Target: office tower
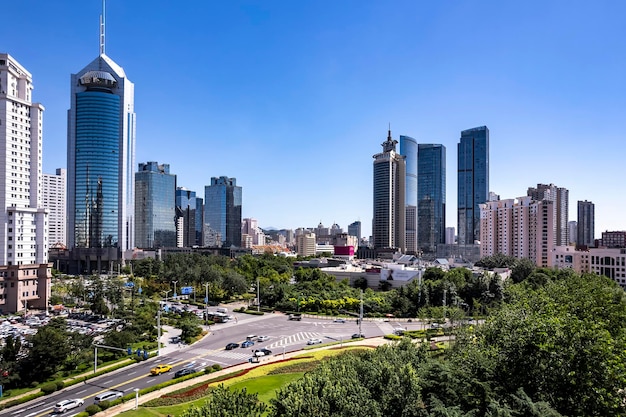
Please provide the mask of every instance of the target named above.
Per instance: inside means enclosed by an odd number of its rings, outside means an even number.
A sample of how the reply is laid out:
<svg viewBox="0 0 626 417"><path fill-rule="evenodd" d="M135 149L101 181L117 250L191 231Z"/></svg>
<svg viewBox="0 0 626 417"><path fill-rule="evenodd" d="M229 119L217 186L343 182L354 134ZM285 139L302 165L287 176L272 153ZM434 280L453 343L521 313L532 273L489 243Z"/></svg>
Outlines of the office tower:
<svg viewBox="0 0 626 417"><path fill-rule="evenodd" d="M462 131L460 141L458 145L458 234L457 239L459 245L470 245L479 240L480 232L480 214L479 205L489 200L489 129L485 126Z"/></svg>
<svg viewBox="0 0 626 417"><path fill-rule="evenodd" d="M196 196L196 216L195 223L196 241L195 245L199 246L203 246L204 214L204 207L203 198Z"/></svg>
<svg viewBox="0 0 626 417"><path fill-rule="evenodd" d="M71 75L71 106L68 112L68 158L67 162L68 188L68 245L76 253L75 258L81 261L80 270L102 270L103 262L119 262L124 251L134 248L135 178L133 171L135 167L135 134L134 87L121 67L105 54L103 24L102 24L99 56L77 73ZM108 248L108 250L94 251L90 248Z"/></svg>
<svg viewBox="0 0 626 417"><path fill-rule="evenodd" d="M491 256L499 253L520 259L527 258L533 261L538 267L551 267L553 260L551 254L555 246L553 236L550 232L554 229L554 201L548 200L534 200L529 195L516 199L489 201L479 205L481 221L480 230L480 257Z"/></svg>
<svg viewBox="0 0 626 417"><path fill-rule="evenodd" d="M142 248L153 248L176 247L176 215L175 204L176 176L171 174L169 170L169 164L159 164L155 162L139 163L139 168L135 175L135 235L137 247Z"/></svg>
<svg viewBox="0 0 626 417"><path fill-rule="evenodd" d="M555 211L554 216L556 220L555 226L554 237L556 246L563 246L569 244L568 213L569 192L566 188L558 187L553 184L537 184L537 188L529 187L526 194L536 200L547 200L552 201L556 204L553 205Z"/></svg>
<svg viewBox="0 0 626 417"><path fill-rule="evenodd" d="M577 229L578 225L577 221L569 221L568 224L568 235L569 239L568 245L574 245L576 244L577 236Z"/></svg>
<svg viewBox="0 0 626 417"><path fill-rule="evenodd" d="M417 141L411 137L400 135L400 153L405 159L406 170L405 191L405 198L406 240L406 249L407 253L416 253L418 248L418 216L417 212L418 198L418 148Z"/></svg>
<svg viewBox="0 0 626 417"><path fill-rule="evenodd" d="M373 155L373 215L372 228L373 244L375 248L397 248L403 253L406 249L406 215L405 198L406 166L404 157L396 152L396 145L398 141L392 139L389 129L387 140L381 144L384 152Z"/></svg>
<svg viewBox="0 0 626 417"><path fill-rule="evenodd" d="M455 243L455 228L453 227L446 227L445 232L446 233L445 242L446 245L451 245Z"/></svg>
<svg viewBox="0 0 626 417"><path fill-rule="evenodd" d="M242 187L236 185L236 178L229 178L225 176L218 177L211 177L211 186L205 186L205 200L204 217L205 227L208 232L210 240L207 243L225 247L229 247L234 246L238 248L241 244L242 199Z"/></svg>
<svg viewBox="0 0 626 417"><path fill-rule="evenodd" d="M417 213L418 235L418 246L422 251L432 253L436 251L436 246L445 243L445 235L446 223L445 219L446 207L446 147L440 144L418 144L418 198Z"/></svg>
<svg viewBox="0 0 626 417"><path fill-rule="evenodd" d="M361 223L360 221L356 221L348 225L348 233L349 235L357 237L357 239L361 240Z"/></svg>
<svg viewBox="0 0 626 417"><path fill-rule="evenodd" d="M602 233L602 246L609 248L626 248L626 231L606 231Z"/></svg>
<svg viewBox="0 0 626 417"><path fill-rule="evenodd" d="M43 174L42 178L43 182L42 192L43 196L42 204L48 211L48 241L50 246L65 247L67 243L66 224L66 169L58 168L55 174Z"/></svg>
<svg viewBox="0 0 626 417"><path fill-rule="evenodd" d="M316 237L315 233L307 231L296 236L296 250L298 255L302 257L315 256L316 252Z"/></svg>
<svg viewBox="0 0 626 417"><path fill-rule="evenodd" d="M197 245L196 222L197 209L196 192L187 189L183 187L176 187L175 202L176 218L178 219L177 234L180 234L182 240L181 243L181 247L192 247Z"/></svg>
<svg viewBox="0 0 626 417"><path fill-rule="evenodd" d="M588 247L595 247L594 237L595 219L595 207L593 203L585 200L586 201L578 201L578 208L577 221L578 225L577 232L577 245Z"/></svg>
<svg viewBox="0 0 626 417"><path fill-rule="evenodd" d="M0 53L0 142L0 225L0 275L3 281L0 299L0 308L4 313L26 310L27 306L46 307L50 292L51 271L48 262L48 214L42 203L42 141L43 105L32 101L32 93L33 87L31 74L9 54Z"/></svg>

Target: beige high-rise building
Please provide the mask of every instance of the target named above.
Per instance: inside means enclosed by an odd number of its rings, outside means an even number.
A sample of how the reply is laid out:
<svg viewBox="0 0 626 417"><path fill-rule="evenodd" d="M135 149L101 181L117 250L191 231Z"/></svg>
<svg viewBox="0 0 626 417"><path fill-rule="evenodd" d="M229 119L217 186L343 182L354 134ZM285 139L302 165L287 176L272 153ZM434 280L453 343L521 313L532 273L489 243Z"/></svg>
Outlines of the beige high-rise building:
<svg viewBox="0 0 626 417"><path fill-rule="evenodd" d="M569 192L568 189L551 184L537 184L537 188L529 187L526 194L536 200L548 200L554 202L553 206L555 222L554 227L554 243L556 246L567 245L570 241L568 223Z"/></svg>
<svg viewBox="0 0 626 417"><path fill-rule="evenodd" d="M509 199L487 202L479 205L481 222L480 229L480 249L481 257L490 256L499 253L521 259L526 258L531 260L539 267L550 267L552 263L551 253L555 245L553 233L555 220L553 206L554 202L547 200L536 201L527 196L516 199Z"/></svg>
<svg viewBox="0 0 626 417"><path fill-rule="evenodd" d="M49 225L48 230L48 241L51 246L62 247L66 247L67 243L67 239L66 226L67 222L66 205L67 201L66 196L66 169L58 168L55 174L43 174L43 185L42 189L43 193L43 207L49 211L48 220Z"/></svg>
<svg viewBox="0 0 626 417"><path fill-rule="evenodd" d="M48 211L43 207L42 196L42 127L44 106L31 100L33 87L31 74L11 56L5 53L0 53L0 120L2 124L0 131L0 221L0 308L3 313L9 312L24 311L30 306L41 308L47 307L50 289L51 270L48 261Z"/></svg>
<svg viewBox="0 0 626 417"><path fill-rule="evenodd" d="M296 239L297 243L297 254L304 257L309 256L315 256L316 252L316 237L315 233L309 232L305 232L297 235Z"/></svg>

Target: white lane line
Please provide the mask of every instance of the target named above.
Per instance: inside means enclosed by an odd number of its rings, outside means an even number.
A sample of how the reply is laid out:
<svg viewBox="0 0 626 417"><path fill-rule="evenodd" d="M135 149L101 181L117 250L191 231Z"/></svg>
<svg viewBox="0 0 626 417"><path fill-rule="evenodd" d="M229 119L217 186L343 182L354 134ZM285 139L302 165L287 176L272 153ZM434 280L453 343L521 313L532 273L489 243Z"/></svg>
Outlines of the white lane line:
<svg viewBox="0 0 626 417"><path fill-rule="evenodd" d="M132 387L122 390L122 392L132 391L134 388L135 387Z"/></svg>
<svg viewBox="0 0 626 417"><path fill-rule="evenodd" d="M137 372L135 371L133 372L131 372L126 375L130 375L129 376L134 374Z"/></svg>
<svg viewBox="0 0 626 417"><path fill-rule="evenodd" d="M24 411L37 407L41 405L45 404L45 401L41 401L41 402L33 404L30 406L24 409Z"/></svg>
<svg viewBox="0 0 626 417"><path fill-rule="evenodd" d="M88 390L86 389L83 390L78 392L76 392L76 394L80 394Z"/></svg>
<svg viewBox="0 0 626 417"><path fill-rule="evenodd" d="M23 417L31 417L37 414L38 413L34 412L29 414L28 414L25 416Z"/></svg>
<svg viewBox="0 0 626 417"><path fill-rule="evenodd" d="M11 413L13 415L21 413L27 409L22 409Z"/></svg>
<svg viewBox="0 0 626 417"><path fill-rule="evenodd" d="M108 385L114 382L114 380L110 380L103 383L106 385Z"/></svg>

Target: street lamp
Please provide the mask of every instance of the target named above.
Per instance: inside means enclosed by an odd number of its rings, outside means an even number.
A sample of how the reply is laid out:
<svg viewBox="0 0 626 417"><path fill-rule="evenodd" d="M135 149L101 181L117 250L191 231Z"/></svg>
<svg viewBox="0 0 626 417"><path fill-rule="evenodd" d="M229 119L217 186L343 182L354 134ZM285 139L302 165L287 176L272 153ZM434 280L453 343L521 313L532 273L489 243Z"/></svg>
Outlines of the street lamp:
<svg viewBox="0 0 626 417"><path fill-rule="evenodd" d="M134 409L137 410L138 406L138 395L139 389L137 388L134 389L135 395L135 405Z"/></svg>
<svg viewBox="0 0 626 417"><path fill-rule="evenodd" d="M176 280L171 282L174 284L174 288L173 299L176 299L177 298L176 285L179 282Z"/></svg>
<svg viewBox="0 0 626 417"><path fill-rule="evenodd" d="M204 284L205 288L205 319L208 324L208 288L209 284L208 282Z"/></svg>
<svg viewBox="0 0 626 417"><path fill-rule="evenodd" d="M170 290L166 290L168 291L164 291L165 295L165 302L167 303L168 298L168 294L172 291Z"/></svg>

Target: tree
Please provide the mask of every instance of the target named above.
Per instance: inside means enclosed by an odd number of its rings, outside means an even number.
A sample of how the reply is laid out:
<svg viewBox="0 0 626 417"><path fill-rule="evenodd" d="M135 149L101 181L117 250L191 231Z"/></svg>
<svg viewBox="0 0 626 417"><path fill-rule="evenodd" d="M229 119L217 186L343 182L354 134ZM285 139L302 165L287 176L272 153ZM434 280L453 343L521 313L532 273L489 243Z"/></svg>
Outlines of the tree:
<svg viewBox="0 0 626 417"><path fill-rule="evenodd" d="M22 371L20 372L23 377L27 378L31 381L43 381L56 372L65 361L69 353L69 349L67 335L67 331L48 325L40 328L30 341L32 345L27 356L21 364Z"/></svg>
<svg viewBox="0 0 626 417"><path fill-rule="evenodd" d="M522 258L517 260L511 270L511 279L514 283L518 283L523 281L535 270L536 266L530 259L526 258Z"/></svg>
<svg viewBox="0 0 626 417"><path fill-rule="evenodd" d="M258 400L258 394L248 394L246 389L231 391L220 384L217 388L211 391L207 399L201 407L193 406L184 411L180 417L259 417L263 416L266 409L266 405Z"/></svg>

